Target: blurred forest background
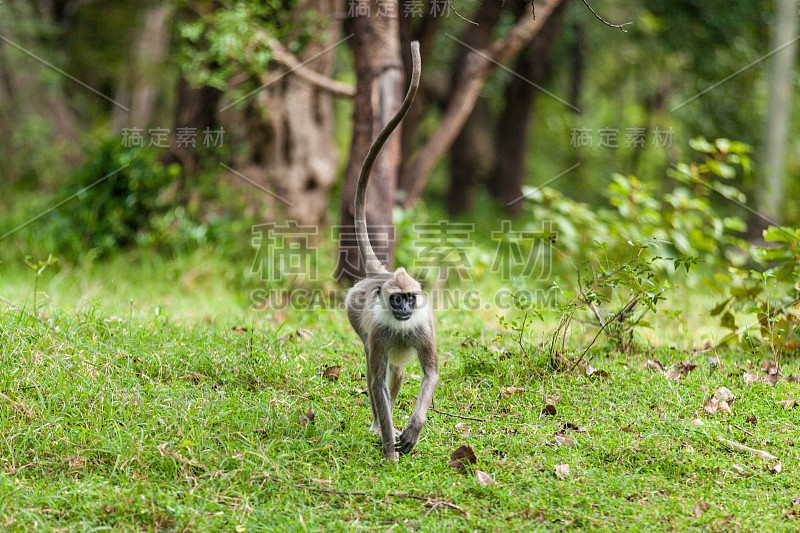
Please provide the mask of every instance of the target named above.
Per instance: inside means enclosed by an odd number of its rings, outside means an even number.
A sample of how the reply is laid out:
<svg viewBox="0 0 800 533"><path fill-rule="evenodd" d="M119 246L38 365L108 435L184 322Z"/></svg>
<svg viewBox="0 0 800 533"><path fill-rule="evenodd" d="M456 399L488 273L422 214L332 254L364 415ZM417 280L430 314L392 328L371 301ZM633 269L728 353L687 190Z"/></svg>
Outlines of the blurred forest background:
<svg viewBox="0 0 800 533"><path fill-rule="evenodd" d="M423 87L403 129L387 148L372 182L370 222L376 227L397 225L397 241L387 231L374 236L383 255L404 265L416 259L412 224L442 220L475 225L461 253L474 278L491 271L502 218L510 220L515 230L542 231L543 220L553 224L555 273L574 278L576 267L602 244L606 257L623 258L633 243L650 242L670 264L662 269L669 279L686 259L703 272L690 283L726 297L731 286L748 287L748 271L764 272L785 260L786 304L796 302L797 244L792 228L800 223L800 110L790 102L797 94L797 3L639 0L589 2L562 0L529 3L422 0L391 2L328 0L114 0L41 0L0 2L0 210L0 269L13 270L26 262L37 270L53 255L61 268L90 268L121 255L126 263L157 255L168 260L186 256L232 265L223 276L245 302L264 276L254 276L254 227L274 222L313 227L320 278L300 281L325 286L357 275L351 237L343 229L341 249L336 253L338 228L350 225L354 181L370 141L402 98L409 70L408 41L418 38L423 48ZM781 226L789 233L767 237L781 244L784 255L764 255L762 229ZM553 272L532 281L552 287ZM298 276L288 276L270 282L293 284Z"/></svg>

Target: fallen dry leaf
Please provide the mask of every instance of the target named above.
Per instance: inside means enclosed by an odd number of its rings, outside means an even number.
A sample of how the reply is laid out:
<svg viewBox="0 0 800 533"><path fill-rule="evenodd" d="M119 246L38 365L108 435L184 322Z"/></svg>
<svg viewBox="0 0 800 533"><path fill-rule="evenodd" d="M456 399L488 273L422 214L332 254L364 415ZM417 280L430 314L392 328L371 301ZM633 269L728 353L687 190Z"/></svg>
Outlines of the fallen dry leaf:
<svg viewBox="0 0 800 533"><path fill-rule="evenodd" d="M554 416L557 414L557 410L555 406L551 404L547 404L541 411L543 415Z"/></svg>
<svg viewBox="0 0 800 533"><path fill-rule="evenodd" d="M722 386L716 389L713 394L715 398L722 402L732 403L735 398L734 394L726 387Z"/></svg>
<svg viewBox="0 0 800 533"><path fill-rule="evenodd" d="M711 367L714 367L721 366L721 360L720 360L718 355L713 355L709 357L708 358L708 362Z"/></svg>
<svg viewBox="0 0 800 533"><path fill-rule="evenodd" d="M702 500L696 503L693 510L694 516L698 518L704 513L710 509L710 505Z"/></svg>
<svg viewBox="0 0 800 533"><path fill-rule="evenodd" d="M300 421L301 427L305 428L309 425L313 425L315 420L315 414L312 407L309 407L305 414L300 416Z"/></svg>
<svg viewBox="0 0 800 533"><path fill-rule="evenodd" d="M751 414L746 417L747 422L751 424L752 426L756 426L758 424L758 420L756 416Z"/></svg>
<svg viewBox="0 0 800 533"><path fill-rule="evenodd" d="M777 364L776 361L772 360L763 360L760 365L761 370L765 372L769 372L770 369L777 368Z"/></svg>
<svg viewBox="0 0 800 533"><path fill-rule="evenodd" d="M476 470L475 473L477 481L480 485L485 486L498 484L490 475L480 470Z"/></svg>
<svg viewBox="0 0 800 533"><path fill-rule="evenodd" d="M325 368L322 372L322 377L330 381L336 381L340 378L341 366L337 365L333 365Z"/></svg>
<svg viewBox="0 0 800 533"><path fill-rule="evenodd" d="M571 448L576 446L576 443L574 439L568 436L554 435L554 444L560 446Z"/></svg>
<svg viewBox="0 0 800 533"><path fill-rule="evenodd" d="M526 391L525 390L524 388L513 387L513 386L505 389L501 391L501 395L504 397L509 397L516 394L520 394Z"/></svg>
<svg viewBox="0 0 800 533"><path fill-rule="evenodd" d="M774 465L769 465L765 466L765 471L769 473L776 474L780 473L782 470L782 465L780 460Z"/></svg>
<svg viewBox="0 0 800 533"><path fill-rule="evenodd" d="M463 472L466 471L466 465L477 463L477 458L472 448L466 445L462 445L451 453L451 457L447 464L451 467L459 470Z"/></svg>
<svg viewBox="0 0 800 533"><path fill-rule="evenodd" d="M691 424L700 426L705 425L705 422L703 420L696 418L689 420L690 425Z"/></svg>
<svg viewBox="0 0 800 533"><path fill-rule="evenodd" d="M555 405L556 404L561 400L561 395L551 395L553 396L548 395L546 398L546 403Z"/></svg>
<svg viewBox="0 0 800 533"><path fill-rule="evenodd" d="M792 409L797 405L797 401L795 400L782 400L784 401L779 401L774 403L783 409L788 410Z"/></svg>
<svg viewBox="0 0 800 533"><path fill-rule="evenodd" d="M232 331L237 334L243 334L247 333L248 329L247 327L240 327L236 326L232 328Z"/></svg>
<svg viewBox="0 0 800 533"><path fill-rule="evenodd" d="M731 440L721 438L717 439L726 444L739 451L745 451L752 454L762 458L766 460L776 460L777 458L768 452L761 450L755 449L741 444Z"/></svg>
<svg viewBox="0 0 800 533"><path fill-rule="evenodd" d="M596 369L589 364L587 364L586 369L586 375L589 377L608 377L609 375L607 371L600 369Z"/></svg>
<svg viewBox="0 0 800 533"><path fill-rule="evenodd" d="M743 371L742 374L743 379L745 384L750 384L758 382L760 380L759 376L758 376L754 374L750 374L746 371Z"/></svg>
<svg viewBox="0 0 800 533"><path fill-rule="evenodd" d="M312 337L312 333L309 330L305 329L297 329L295 333L296 333L296 335L304 339L308 339Z"/></svg>
<svg viewBox="0 0 800 533"><path fill-rule="evenodd" d="M647 359L644 364L644 367L651 370L652 371L663 372L663 365L659 362L655 360L649 359Z"/></svg>
<svg viewBox="0 0 800 533"><path fill-rule="evenodd" d="M559 464L554 466L555 475L560 479L564 480L569 476L570 472L570 466L567 464Z"/></svg>
<svg viewBox="0 0 800 533"><path fill-rule="evenodd" d="M697 368L697 364L689 362L682 362L677 364L674 368L670 369L665 375L668 379L677 380L687 377L690 372Z"/></svg>
<svg viewBox="0 0 800 533"><path fill-rule="evenodd" d="M470 426L466 423L461 422L463 423L459 423L455 424L455 428L461 432L462 436L467 437L471 434L471 430Z"/></svg>

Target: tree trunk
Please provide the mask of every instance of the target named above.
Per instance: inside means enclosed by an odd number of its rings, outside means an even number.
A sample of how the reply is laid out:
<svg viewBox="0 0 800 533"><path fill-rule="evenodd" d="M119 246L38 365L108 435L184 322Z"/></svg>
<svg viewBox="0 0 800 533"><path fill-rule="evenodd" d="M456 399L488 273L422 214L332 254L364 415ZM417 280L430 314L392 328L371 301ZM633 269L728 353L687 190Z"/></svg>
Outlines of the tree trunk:
<svg viewBox="0 0 800 533"><path fill-rule="evenodd" d="M242 186L260 188L265 194L255 193L272 218L276 217L274 209L280 210L285 219L303 225L316 225L327 221L330 191L336 180L339 159L335 144L333 94L346 96L353 88L330 79L334 64L336 42L340 40L340 24L333 18L339 3L334 0L302 0L293 12L297 32L301 29L300 16L314 10L319 17L330 21L327 30L295 56L289 53L282 44L271 40L277 68L271 68L260 77L258 94L246 101L245 109L227 108L223 116L226 131L234 141L250 144L252 150L234 164L238 169L230 180L251 182ZM293 40L296 36L290 35L287 40Z"/></svg>
<svg viewBox="0 0 800 533"><path fill-rule="evenodd" d="M37 13L35 7L26 2L0 2L0 15L6 23L0 33L0 135L4 145L0 152L0 183L8 183L18 180L42 181L54 185L53 180L63 177L63 166L79 162L80 155L75 140L80 134L81 124L62 88L64 84L73 83L63 77L54 77L51 70L31 55L45 56L37 42L37 36L29 25L12 22L36 20L39 16L41 25L54 24L46 13ZM35 163L54 158L52 165L59 167L45 174ZM21 130L28 133L16 135ZM53 155L60 150L59 156Z"/></svg>
<svg viewBox="0 0 800 533"><path fill-rule="evenodd" d="M410 188L403 192L403 205L408 207L418 200L435 165L451 146L471 112L486 80L496 69L514 56L529 42L542 26L552 11L563 0L546 0L535 7L535 19L531 13L525 13L511 29L507 36L482 50L470 51L466 63L464 78L465 82L454 90L437 130L428 138L404 172L405 176L401 181Z"/></svg>
<svg viewBox="0 0 800 533"><path fill-rule="evenodd" d="M572 23L573 37L573 42L569 54L572 59L570 81L570 96L569 100L573 107L577 109L581 108L582 97L584 84L584 78L587 50L587 38L585 26L582 20L577 19Z"/></svg>
<svg viewBox="0 0 800 533"><path fill-rule="evenodd" d="M415 0L399 0L401 8L399 19L400 43L408 43L416 39L420 44L420 52L422 57L428 57L435 42L436 36L444 17L432 13L432 3L439 0L430 0L424 8ZM401 191L407 189L400 180L404 174L404 165L410 158L414 150L420 126L427 110L433 104L438 104L437 91L432 90L431 84L428 76L424 74L425 68L424 62L420 89L411 108L403 121L401 131L401 153L397 189ZM406 79L410 79L412 68L410 48L401 47L405 75ZM438 93L446 93L449 88L445 86ZM418 8L424 11L420 14L413 11ZM412 24L417 20L421 22L417 25ZM405 16L406 12L414 15Z"/></svg>
<svg viewBox="0 0 800 533"><path fill-rule="evenodd" d="M128 112L116 106L113 111L112 123L117 131L123 128L145 128L149 123L155 111L159 87L159 77L169 50L170 38L169 17L173 10L171 1L163 4L153 5L144 10L143 24L137 38L127 79L121 83L117 90L115 99L130 108Z"/></svg>
<svg viewBox="0 0 800 533"><path fill-rule="evenodd" d="M447 198L447 207L450 214L455 215L468 210L472 207L475 193L479 182L489 172L493 158L491 135L485 126L490 120L490 111L485 101L478 101L449 150L450 174L450 188ZM479 49L485 48L490 42L502 10L502 2L486 1L479 5L472 19L477 24L468 26L458 50L458 54L452 70L451 83L451 92L464 82L465 67L470 48Z"/></svg>
<svg viewBox="0 0 800 533"><path fill-rule="evenodd" d="M795 57L797 48L797 3L793 0L776 0L776 14L771 49L777 51L771 61L769 92L769 110L766 120L763 147L763 155L765 174L762 186L758 188L757 204L761 217L752 221L758 229L764 228L769 223L779 223L782 218L781 210L784 196L786 167L785 152L788 130L788 123L791 112L792 83Z"/></svg>
<svg viewBox="0 0 800 533"><path fill-rule="evenodd" d="M184 77L180 76L178 81L174 128L173 134L169 135L169 148L160 159L163 164L180 163L188 175L200 170L204 152L203 148L204 130L209 129L216 129L218 121L218 107L222 93L217 89L206 86L193 88ZM178 128L189 128L195 132L195 146L178 142L179 138L176 133Z"/></svg>
<svg viewBox="0 0 800 533"><path fill-rule="evenodd" d="M368 14L353 19L354 38L353 43L354 64L357 80L353 119L353 136L341 200L340 237L337 278L352 281L363 276L354 235L354 197L360 168L373 140L394 114L402 101L403 69L399 39L398 17L387 14L378 0L370 0ZM396 131L387 142L375 164L367 194L367 220L372 244L378 258L391 267L393 260L393 246L394 242L392 212L400 157L400 131Z"/></svg>
<svg viewBox="0 0 800 533"><path fill-rule="evenodd" d="M518 214L524 205L520 200L526 175L526 155L529 142L529 127L538 87L544 83L548 75L551 53L560 32L561 24L568 1L565 0L554 9L547 22L517 60L514 71L524 78L512 77L507 84L505 92L505 107L499 118L496 129L497 155L494 168L490 174L489 188L492 195L502 202L507 213L513 216Z"/></svg>

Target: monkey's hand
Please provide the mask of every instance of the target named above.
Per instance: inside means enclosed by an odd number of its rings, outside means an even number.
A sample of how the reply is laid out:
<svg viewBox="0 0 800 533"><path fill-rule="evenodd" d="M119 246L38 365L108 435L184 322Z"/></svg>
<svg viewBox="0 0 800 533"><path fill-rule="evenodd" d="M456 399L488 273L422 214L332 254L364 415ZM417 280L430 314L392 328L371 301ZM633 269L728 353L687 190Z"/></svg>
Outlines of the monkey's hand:
<svg viewBox="0 0 800 533"><path fill-rule="evenodd" d="M420 426L410 423L402 432L397 440L396 447L397 451L401 454L405 454L410 453L417 443L422 429L421 424Z"/></svg>

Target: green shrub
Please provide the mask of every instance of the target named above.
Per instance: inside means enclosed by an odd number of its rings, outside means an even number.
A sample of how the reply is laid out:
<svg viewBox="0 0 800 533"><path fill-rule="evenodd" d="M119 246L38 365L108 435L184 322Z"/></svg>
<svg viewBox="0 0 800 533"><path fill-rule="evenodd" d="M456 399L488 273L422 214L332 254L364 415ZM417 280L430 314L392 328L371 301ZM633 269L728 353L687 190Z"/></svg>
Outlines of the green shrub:
<svg viewBox="0 0 800 533"><path fill-rule="evenodd" d="M167 212L177 204L174 184L180 173L178 165L164 166L158 160L158 152L147 148L125 148L117 138L104 143L90 160L76 171L69 183L60 194L63 204L54 214L51 221L60 232L58 251L74 258L87 253L93 256L105 256L115 250L135 244L141 234L151 230L154 218Z"/></svg>

